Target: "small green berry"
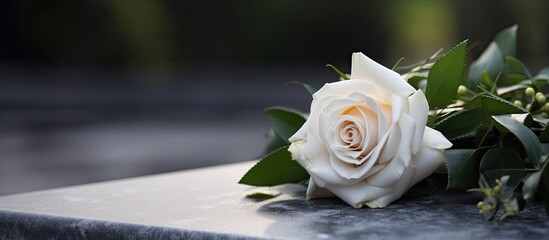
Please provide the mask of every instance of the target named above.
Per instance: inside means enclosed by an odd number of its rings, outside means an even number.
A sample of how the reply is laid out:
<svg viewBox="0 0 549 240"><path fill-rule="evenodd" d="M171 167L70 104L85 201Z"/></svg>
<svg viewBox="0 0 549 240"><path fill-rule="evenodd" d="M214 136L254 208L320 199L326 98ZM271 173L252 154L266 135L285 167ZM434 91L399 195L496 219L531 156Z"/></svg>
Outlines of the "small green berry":
<svg viewBox="0 0 549 240"><path fill-rule="evenodd" d="M543 110L546 111L548 111L549 113L549 103L545 103L544 107L543 105Z"/></svg>
<svg viewBox="0 0 549 240"><path fill-rule="evenodd" d="M516 100L513 102L515 106L522 107L523 105L522 101L518 100Z"/></svg>
<svg viewBox="0 0 549 240"><path fill-rule="evenodd" d="M546 98L542 92L537 92L535 95L535 99L538 103L543 104L547 103L546 102Z"/></svg>
<svg viewBox="0 0 549 240"><path fill-rule="evenodd" d="M526 108L527 111L530 111L531 107L531 104L527 104L525 108Z"/></svg>
<svg viewBox="0 0 549 240"><path fill-rule="evenodd" d="M477 203L477 208L479 209L483 209L484 203L485 202L481 201Z"/></svg>
<svg viewBox="0 0 549 240"><path fill-rule="evenodd" d="M534 96L535 94L535 90L531 87L527 87L529 88L526 88L524 92L526 94L524 95L530 96Z"/></svg>
<svg viewBox="0 0 549 240"><path fill-rule="evenodd" d="M494 193L498 194L500 192L501 188L501 184L496 185L493 189Z"/></svg>
<svg viewBox="0 0 549 240"><path fill-rule="evenodd" d="M463 95L467 93L467 89L464 85L460 85L457 90L457 94L459 95Z"/></svg>

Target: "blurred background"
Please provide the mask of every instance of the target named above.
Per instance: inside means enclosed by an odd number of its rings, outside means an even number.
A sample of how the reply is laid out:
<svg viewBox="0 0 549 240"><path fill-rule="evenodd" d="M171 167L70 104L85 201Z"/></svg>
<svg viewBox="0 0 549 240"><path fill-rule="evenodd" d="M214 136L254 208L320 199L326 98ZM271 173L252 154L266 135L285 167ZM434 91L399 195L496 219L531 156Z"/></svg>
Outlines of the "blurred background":
<svg viewBox="0 0 549 240"><path fill-rule="evenodd" d="M407 57L403 64L410 64L428 57L441 47L450 48L465 39L470 39L469 59L476 58L500 29L519 23L518 42L518 57L529 65L534 72L549 62L549 1L485 1L465 0L443 1L293 1L285 0L255 1L251 0L229 1L191 0L173 1L133 0L31 1L24 0L0 2L0 195L78 184L251 160L261 156L269 126L262 109L274 105L283 105L307 111L311 97L299 86L287 82L300 81L319 87L324 83L337 80L338 76L324 65L330 62L346 72L350 71L351 52L360 51L388 67L401 57Z"/></svg>

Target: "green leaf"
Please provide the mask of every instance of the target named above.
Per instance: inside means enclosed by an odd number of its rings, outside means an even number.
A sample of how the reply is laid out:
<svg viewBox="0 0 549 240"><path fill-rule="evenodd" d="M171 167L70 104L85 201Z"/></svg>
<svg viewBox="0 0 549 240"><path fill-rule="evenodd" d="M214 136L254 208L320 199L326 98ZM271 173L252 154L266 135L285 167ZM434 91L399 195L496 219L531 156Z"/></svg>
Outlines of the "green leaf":
<svg viewBox="0 0 549 240"><path fill-rule="evenodd" d="M327 64L324 66L332 68L341 78L345 80L349 80L350 78L336 67L331 64Z"/></svg>
<svg viewBox="0 0 549 240"><path fill-rule="evenodd" d="M473 62L470 66L469 71L469 79L471 83L470 87L474 87L481 84L484 79L483 74L484 70L489 76L494 77L505 68L504 56L501 52L496 43L492 42L485 50L478 59Z"/></svg>
<svg viewBox="0 0 549 240"><path fill-rule="evenodd" d="M463 41L435 62L429 73L425 95L431 108L436 107L444 107L452 102L457 92L457 89L463 76L465 66L467 41Z"/></svg>
<svg viewBox="0 0 549 240"><path fill-rule="evenodd" d="M523 195L524 199L529 201L534 199L535 196L538 189L539 183L543 174L546 170L549 161L545 161L541 169L541 170L535 172L529 175L524 178L524 184L522 190Z"/></svg>
<svg viewBox="0 0 549 240"><path fill-rule="evenodd" d="M481 55L470 65L469 72L469 79L471 83L470 87L475 87L480 84L483 79L482 72L485 71L493 78L495 78L497 74L505 69L506 65L504 59L505 56L516 56L516 35L518 26L515 25L503 30L497 34L493 42L491 42Z"/></svg>
<svg viewBox="0 0 549 240"><path fill-rule="evenodd" d="M483 81L481 84L481 85L486 87L488 88L492 88L494 85L494 81L490 76L487 71L482 71L482 75Z"/></svg>
<svg viewBox="0 0 549 240"><path fill-rule="evenodd" d="M540 142L545 143L549 143L549 127L546 126L540 134L539 136Z"/></svg>
<svg viewBox="0 0 549 240"><path fill-rule="evenodd" d="M305 123L306 119L299 112L287 108L277 107L266 108L266 112L273 130L277 135L287 143L289 143L288 139Z"/></svg>
<svg viewBox="0 0 549 240"><path fill-rule="evenodd" d="M535 121L541 124L545 125L549 125L549 118L545 118L541 116L537 115L536 115L534 116L533 117L534 121Z"/></svg>
<svg viewBox="0 0 549 240"><path fill-rule="evenodd" d="M524 119L523 122L524 125L529 128L542 128L546 125L534 118L531 114L527 114Z"/></svg>
<svg viewBox="0 0 549 240"><path fill-rule="evenodd" d="M537 192L541 197L543 199L545 210L547 215L549 215L549 172L546 167L546 169L543 171L538 187Z"/></svg>
<svg viewBox="0 0 549 240"><path fill-rule="evenodd" d="M485 145L489 146L491 141L489 137L493 129L493 123L492 123L488 125L481 125L481 127L477 130L477 134L474 141L478 147L481 147Z"/></svg>
<svg viewBox="0 0 549 240"><path fill-rule="evenodd" d="M268 141L264 154L267 154L272 152L284 146L288 145L288 141L284 139L283 139L275 133L274 133L271 128L271 132L270 130L268 136Z"/></svg>
<svg viewBox="0 0 549 240"><path fill-rule="evenodd" d="M532 76L530 72L526 66L520 61L514 57L509 55L505 57L505 60L513 70L519 73L523 74L529 78L532 78Z"/></svg>
<svg viewBox="0 0 549 240"><path fill-rule="evenodd" d="M506 147L500 148L494 148L489 150L483 157L480 163L479 172L484 176L488 183L493 184L495 183L495 180L507 175L509 176L509 182L506 184L514 189L518 186L524 176L525 172L525 166L522 159L519 154L514 148Z"/></svg>
<svg viewBox="0 0 549 240"><path fill-rule="evenodd" d="M549 171L547 167L549 162L547 159L543 164L542 169L524 178L523 193L524 199L529 200L534 200L536 195L542 198L544 203L546 214L549 215Z"/></svg>
<svg viewBox="0 0 549 240"><path fill-rule="evenodd" d="M508 86L516 84L526 85L532 82L530 81L526 81L524 80L529 80L527 77L522 74L518 74L508 73L504 75L505 79L505 84L502 85L507 86Z"/></svg>
<svg viewBox="0 0 549 240"><path fill-rule="evenodd" d="M427 78L423 76L416 75L411 77L407 80L408 83L417 90L420 89L420 85L419 82Z"/></svg>
<svg viewBox="0 0 549 240"><path fill-rule="evenodd" d="M494 95L486 95L482 96L482 107L488 114L493 115L517 114L523 113L527 113L527 111L521 107L519 107L508 101L504 99Z"/></svg>
<svg viewBox="0 0 549 240"><path fill-rule="evenodd" d="M271 188L256 188L258 189L254 189L245 193L245 197L249 198L260 199L267 199L276 197L282 194L281 193L281 192L275 189Z"/></svg>
<svg viewBox="0 0 549 240"><path fill-rule="evenodd" d="M535 79L540 79L549 80L549 67L545 67L541 69L535 77Z"/></svg>
<svg viewBox="0 0 549 240"><path fill-rule="evenodd" d="M502 115L498 116L491 116L495 121L508 130L518 138L524 147L531 163L537 168L541 167L539 163L542 153L541 148L541 142L537 137L531 130L515 119L508 115Z"/></svg>
<svg viewBox="0 0 549 240"><path fill-rule="evenodd" d="M483 93L479 93L481 94L477 94L462 106L466 109L473 109L478 108L482 106L482 98L485 94Z"/></svg>
<svg viewBox="0 0 549 240"><path fill-rule="evenodd" d="M448 161L447 168L448 166L448 189L468 189L478 187L479 169L480 160L484 154L487 150L486 148L480 148L478 149L451 149L445 151L445 156Z"/></svg>
<svg viewBox="0 0 549 240"><path fill-rule="evenodd" d="M476 109L456 111L450 114L442 120L438 122L434 126L434 128L442 132L445 137L451 141L464 138L471 137L475 136L476 133L481 124L484 117L483 108L476 108Z"/></svg>
<svg viewBox="0 0 549 240"><path fill-rule="evenodd" d="M289 82L289 84L298 84L303 86L311 96L312 95L316 92L317 92L317 89L314 87L308 84L298 81L291 81L293 82Z"/></svg>
<svg viewBox="0 0 549 240"><path fill-rule="evenodd" d="M516 44L518 25L514 25L512 26L507 28L499 32L494 39L494 42L496 42L498 46L498 47L504 56L516 56Z"/></svg>
<svg viewBox="0 0 549 240"><path fill-rule="evenodd" d="M309 176L305 169L298 164L297 161L292 160L291 154L288 150L288 146L285 146L266 156L255 165L243 176L239 182L241 184L256 186L272 186L289 183L298 183L307 179Z"/></svg>

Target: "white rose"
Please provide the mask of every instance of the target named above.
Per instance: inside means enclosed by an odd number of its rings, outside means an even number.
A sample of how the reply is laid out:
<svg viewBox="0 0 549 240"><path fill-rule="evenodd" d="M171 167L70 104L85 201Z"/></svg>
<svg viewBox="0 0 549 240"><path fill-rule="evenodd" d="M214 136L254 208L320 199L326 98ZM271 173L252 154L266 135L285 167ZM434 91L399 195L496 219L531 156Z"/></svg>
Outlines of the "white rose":
<svg viewBox="0 0 549 240"><path fill-rule="evenodd" d="M313 95L310 115L305 123L289 140L291 144L289 150L295 160L307 170L311 177L307 191L307 199L336 195L356 209L366 205L372 208L384 207L401 197L409 188L434 172L444 161L444 150L453 145L439 132L426 126L429 107L423 92L412 87L397 73L373 61L361 53L354 53L352 57L351 79L327 84Z"/></svg>

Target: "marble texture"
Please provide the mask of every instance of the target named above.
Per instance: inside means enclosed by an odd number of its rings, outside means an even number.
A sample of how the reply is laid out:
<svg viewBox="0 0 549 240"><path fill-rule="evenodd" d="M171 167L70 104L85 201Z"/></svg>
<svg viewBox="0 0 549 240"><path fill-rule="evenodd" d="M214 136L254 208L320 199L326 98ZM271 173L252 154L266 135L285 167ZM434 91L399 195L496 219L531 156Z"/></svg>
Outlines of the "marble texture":
<svg viewBox="0 0 549 240"><path fill-rule="evenodd" d="M187 239L197 238L220 239L254 239L258 238L307 239L396 239L541 239L549 235L549 222L541 203L530 203L519 219L510 219L504 222L487 222L481 219L476 208L477 196L473 194L460 194L448 192L427 197L403 199L384 209L354 209L337 199L304 200L304 187L297 185L287 185L279 188L284 194L276 198L262 201L243 198L244 193L254 188L236 184L239 178L253 163L242 163L114 181L0 197L0 239Z"/></svg>

